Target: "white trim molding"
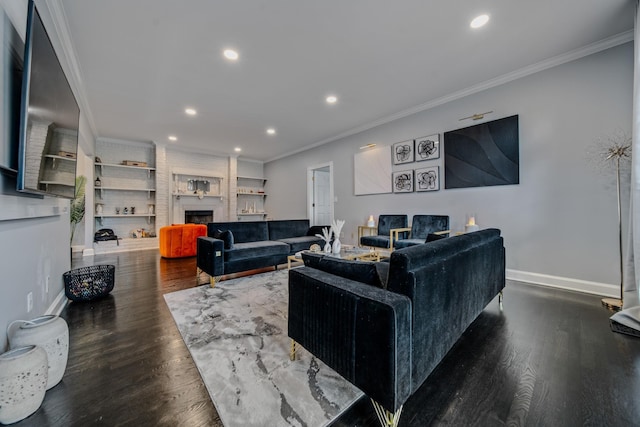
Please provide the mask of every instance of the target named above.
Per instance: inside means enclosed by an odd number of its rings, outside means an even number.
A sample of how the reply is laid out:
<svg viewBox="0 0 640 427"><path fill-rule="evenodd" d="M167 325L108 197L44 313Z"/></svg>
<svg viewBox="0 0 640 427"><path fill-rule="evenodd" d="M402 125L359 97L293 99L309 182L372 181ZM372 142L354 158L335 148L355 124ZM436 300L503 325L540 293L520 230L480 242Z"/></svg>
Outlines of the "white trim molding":
<svg viewBox="0 0 640 427"><path fill-rule="evenodd" d="M618 285L609 284L556 276L508 269L507 268L506 275L507 280L511 280L549 287L567 290L602 296L613 297L619 297L620 289Z"/></svg>
<svg viewBox="0 0 640 427"><path fill-rule="evenodd" d="M68 298L67 300L64 288L56 297L55 299L45 312L45 314L50 315L55 315L59 316L68 303Z"/></svg>

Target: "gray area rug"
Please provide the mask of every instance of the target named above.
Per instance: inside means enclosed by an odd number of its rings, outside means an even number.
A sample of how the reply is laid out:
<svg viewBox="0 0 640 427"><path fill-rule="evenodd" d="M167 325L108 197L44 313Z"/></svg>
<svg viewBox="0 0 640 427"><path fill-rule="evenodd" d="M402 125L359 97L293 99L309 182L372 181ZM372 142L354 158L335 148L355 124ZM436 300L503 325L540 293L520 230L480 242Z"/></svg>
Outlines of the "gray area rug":
<svg viewBox="0 0 640 427"><path fill-rule="evenodd" d="M226 427L241 426L319 426L327 424L356 401L362 395L360 391L305 350L299 347L296 362L289 359L290 340L287 335L288 271L282 270L220 282L213 288L207 285L166 294L165 300L200 373L220 417Z"/></svg>

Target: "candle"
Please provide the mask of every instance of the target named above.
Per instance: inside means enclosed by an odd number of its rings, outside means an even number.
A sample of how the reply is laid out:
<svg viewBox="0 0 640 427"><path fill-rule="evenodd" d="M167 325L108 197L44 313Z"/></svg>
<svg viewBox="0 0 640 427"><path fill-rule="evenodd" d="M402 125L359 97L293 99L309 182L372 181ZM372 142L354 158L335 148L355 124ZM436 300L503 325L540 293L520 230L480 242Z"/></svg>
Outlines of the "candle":
<svg viewBox="0 0 640 427"><path fill-rule="evenodd" d="M374 220L373 215L370 215L368 220L367 222L367 226L370 227L374 227L375 223Z"/></svg>

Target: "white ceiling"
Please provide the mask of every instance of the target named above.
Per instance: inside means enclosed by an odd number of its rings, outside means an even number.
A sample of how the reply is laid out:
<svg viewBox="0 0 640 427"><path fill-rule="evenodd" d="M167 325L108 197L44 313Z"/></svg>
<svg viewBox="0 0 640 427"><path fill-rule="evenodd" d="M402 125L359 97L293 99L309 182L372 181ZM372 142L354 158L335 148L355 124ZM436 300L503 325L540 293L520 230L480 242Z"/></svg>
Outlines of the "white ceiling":
<svg viewBox="0 0 640 427"><path fill-rule="evenodd" d="M635 0L548 0L528 1L506 0L459 1L443 0L326 0L313 2L297 0L108 0L61 0L93 122L100 137L159 142L224 155L235 155L234 146L242 147L241 158L266 161L362 130L409 111L415 111L446 96L612 37L629 40L635 11ZM474 31L468 26L472 18L484 12L492 17L485 27ZM229 46L239 51L240 60L230 64L221 54ZM338 104L330 106L323 101L329 93L339 96ZM187 106L198 109L197 117L189 117L183 113ZM270 126L277 128L276 136L268 136L265 131ZM176 135L180 140L170 144L167 135Z"/></svg>

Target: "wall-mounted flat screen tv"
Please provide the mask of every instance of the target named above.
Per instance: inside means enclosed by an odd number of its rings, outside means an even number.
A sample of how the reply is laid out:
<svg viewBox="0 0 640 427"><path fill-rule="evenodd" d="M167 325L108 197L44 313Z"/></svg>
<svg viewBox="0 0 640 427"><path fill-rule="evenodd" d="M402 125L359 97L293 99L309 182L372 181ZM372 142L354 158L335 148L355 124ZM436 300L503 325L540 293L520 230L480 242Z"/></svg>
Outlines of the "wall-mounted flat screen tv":
<svg viewBox="0 0 640 427"><path fill-rule="evenodd" d="M18 148L21 87L23 68L23 62L24 42L12 24L6 13L0 7L0 82L2 86L3 100L0 104L0 173L12 177L16 177L18 166ZM16 182L12 181L14 186Z"/></svg>
<svg viewBox="0 0 640 427"><path fill-rule="evenodd" d="M519 184L519 130L518 115L512 116L444 133L444 151L445 189L487 186Z"/></svg>
<svg viewBox="0 0 640 427"><path fill-rule="evenodd" d="M79 107L42 21L33 1L29 0L24 57L19 136L19 155L17 185L17 191L69 198L74 198L79 120Z"/></svg>

